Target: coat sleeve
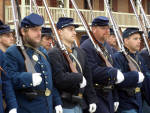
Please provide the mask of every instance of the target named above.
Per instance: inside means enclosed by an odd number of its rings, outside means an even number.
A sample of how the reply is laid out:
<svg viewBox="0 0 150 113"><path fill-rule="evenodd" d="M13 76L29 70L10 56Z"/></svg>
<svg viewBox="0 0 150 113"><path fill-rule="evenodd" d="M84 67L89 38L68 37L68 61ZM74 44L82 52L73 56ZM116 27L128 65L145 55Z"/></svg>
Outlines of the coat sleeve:
<svg viewBox="0 0 150 113"><path fill-rule="evenodd" d="M12 85L11 81L7 75L7 73L1 72L2 86L2 92L4 96L7 107L6 110L8 111L14 108L17 108L18 105L17 104L16 96L14 90L14 89ZM3 53L2 52L0 57L2 61L3 60L1 63L2 69L3 67L4 60L5 58L5 54ZM5 70L4 70L5 72L7 71Z"/></svg>
<svg viewBox="0 0 150 113"><path fill-rule="evenodd" d="M144 83L143 81L142 88L142 92L144 93L142 93L144 97L144 98L149 105L150 105L150 68L149 68L147 64L146 66L146 61L141 57L140 56L141 60L141 66L142 64L141 68L142 66L142 71L145 76ZM147 55L148 55L148 54L147 53Z"/></svg>
<svg viewBox="0 0 150 113"><path fill-rule="evenodd" d="M101 65L100 64L104 63L100 57L99 57L93 47L92 49L90 46L82 45L81 48L86 52L90 68L91 68L92 72L93 79L94 83L103 84L107 85L110 84L114 84L116 82L117 70L116 68L109 67Z"/></svg>
<svg viewBox="0 0 150 113"><path fill-rule="evenodd" d="M8 79L7 75L3 74L2 75L2 81L3 85L2 83L3 89L2 87L3 91L3 92L5 99L7 107L6 109L9 111L10 110L14 108L17 108L18 106L15 93L10 79Z"/></svg>
<svg viewBox="0 0 150 113"><path fill-rule="evenodd" d="M138 84L138 76L139 78L138 72L134 71L127 71L126 73L125 68L129 67L128 66L128 65L126 61L127 61L124 57L120 55L122 53L117 53L113 55L113 66L118 69L123 73L125 79L124 80L124 81L117 85L117 86L125 88L136 87Z"/></svg>
<svg viewBox="0 0 150 113"><path fill-rule="evenodd" d="M24 69L24 72L21 72L20 68L21 69L19 66L20 66L19 63L18 59L14 56L15 54L10 51L9 51L5 53L5 59L3 67L4 67L4 71L5 69L7 73L7 75L9 78L10 79L11 79L13 86L15 89L20 89L24 88L33 87L32 84L32 73L27 72L26 73Z"/></svg>
<svg viewBox="0 0 150 113"><path fill-rule="evenodd" d="M83 82L82 81L82 74L78 73L70 72L70 71L66 66L67 62L65 63L63 62L67 60L65 59L64 58L64 57L61 52L57 49L54 48L54 49L48 52L48 55L50 59L50 61L52 68L53 78L55 86L59 88L60 89L64 90L71 89L79 89L79 83Z"/></svg>
<svg viewBox="0 0 150 113"><path fill-rule="evenodd" d="M88 103L89 104L93 103L97 103L97 99L98 101L97 96L95 90L93 86L93 82L91 70L88 63L87 57L85 52L83 52L84 57L85 61L84 69L83 74L85 77L87 81L87 86L85 88L85 94L84 92L85 96L85 97Z"/></svg>
<svg viewBox="0 0 150 113"><path fill-rule="evenodd" d="M55 87L53 87L52 96L53 94L53 100L54 106L61 105L62 105L61 97L60 97L59 93Z"/></svg>

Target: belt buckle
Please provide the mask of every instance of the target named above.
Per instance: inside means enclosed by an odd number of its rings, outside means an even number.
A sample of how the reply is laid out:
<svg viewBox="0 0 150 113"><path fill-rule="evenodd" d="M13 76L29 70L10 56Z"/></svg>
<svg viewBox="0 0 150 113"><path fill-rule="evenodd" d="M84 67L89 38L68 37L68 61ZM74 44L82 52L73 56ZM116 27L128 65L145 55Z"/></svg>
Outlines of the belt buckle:
<svg viewBox="0 0 150 113"><path fill-rule="evenodd" d="M140 92L140 88L138 87L135 88L135 93L139 93Z"/></svg>
<svg viewBox="0 0 150 113"><path fill-rule="evenodd" d="M82 98L83 96L83 94L82 93L78 93L78 96Z"/></svg>
<svg viewBox="0 0 150 113"><path fill-rule="evenodd" d="M45 91L45 96L50 96L51 92L51 89L50 91L47 87Z"/></svg>

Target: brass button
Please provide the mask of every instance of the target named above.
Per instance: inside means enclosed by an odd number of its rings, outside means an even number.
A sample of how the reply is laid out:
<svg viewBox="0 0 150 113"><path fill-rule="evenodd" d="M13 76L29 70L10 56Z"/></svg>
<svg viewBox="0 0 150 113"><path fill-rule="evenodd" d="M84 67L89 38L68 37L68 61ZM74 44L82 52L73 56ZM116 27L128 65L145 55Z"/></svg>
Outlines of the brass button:
<svg viewBox="0 0 150 113"><path fill-rule="evenodd" d="M47 88L46 87L45 96L50 96L51 92L51 90L50 90Z"/></svg>

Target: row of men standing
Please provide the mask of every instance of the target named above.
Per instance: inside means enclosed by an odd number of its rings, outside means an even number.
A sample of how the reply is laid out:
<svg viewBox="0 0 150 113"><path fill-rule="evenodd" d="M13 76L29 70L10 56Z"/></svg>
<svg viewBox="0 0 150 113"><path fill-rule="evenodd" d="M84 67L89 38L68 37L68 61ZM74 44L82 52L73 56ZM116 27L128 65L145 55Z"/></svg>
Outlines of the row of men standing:
<svg viewBox="0 0 150 113"><path fill-rule="evenodd" d="M69 56L72 61L78 72L71 72L69 65L61 50L57 46L47 51L40 46L41 40L41 27L44 21L43 18L36 14L31 14L25 17L21 22L21 26L20 30L26 52L34 65L36 72L34 73L26 72L25 61L24 57L16 45L9 47L6 52L2 54L5 59L2 65L5 72L2 73L3 87L3 91L7 105L6 112L13 113L52 113L54 108L57 113L79 113L86 112L105 113L113 113L117 110L117 113L142 113L143 106L142 103L143 98L148 102L150 101L149 92L149 71L141 56L138 53L140 47L141 33L137 28L128 28L123 32L123 36L126 50L136 64L139 69L139 72L134 71L130 71L127 60L122 52L113 53L112 48L107 42L106 44L106 39L109 35L109 22L108 18L102 16L95 18L92 22L91 28L94 35L97 41L104 47L103 51L104 55L110 62L114 67L107 67L105 63L101 57L97 53L89 38L81 44L80 48L76 47L73 47L73 43L76 37L76 33L75 28L80 27L73 23L73 19L65 17L59 18L56 26L61 40L66 47L69 53ZM46 27L43 32L47 30Z"/></svg>

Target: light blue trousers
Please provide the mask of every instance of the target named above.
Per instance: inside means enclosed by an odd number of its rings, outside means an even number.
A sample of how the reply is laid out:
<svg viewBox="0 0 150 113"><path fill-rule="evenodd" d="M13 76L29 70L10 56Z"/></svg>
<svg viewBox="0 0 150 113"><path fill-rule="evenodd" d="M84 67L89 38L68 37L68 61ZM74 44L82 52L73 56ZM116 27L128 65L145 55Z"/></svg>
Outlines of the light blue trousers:
<svg viewBox="0 0 150 113"><path fill-rule="evenodd" d="M119 111L118 109L117 113L139 113L134 109L129 109L131 110L127 110Z"/></svg>
<svg viewBox="0 0 150 113"><path fill-rule="evenodd" d="M83 113L82 110L83 109L79 106L76 106L70 109L64 108L63 109L63 113Z"/></svg>

